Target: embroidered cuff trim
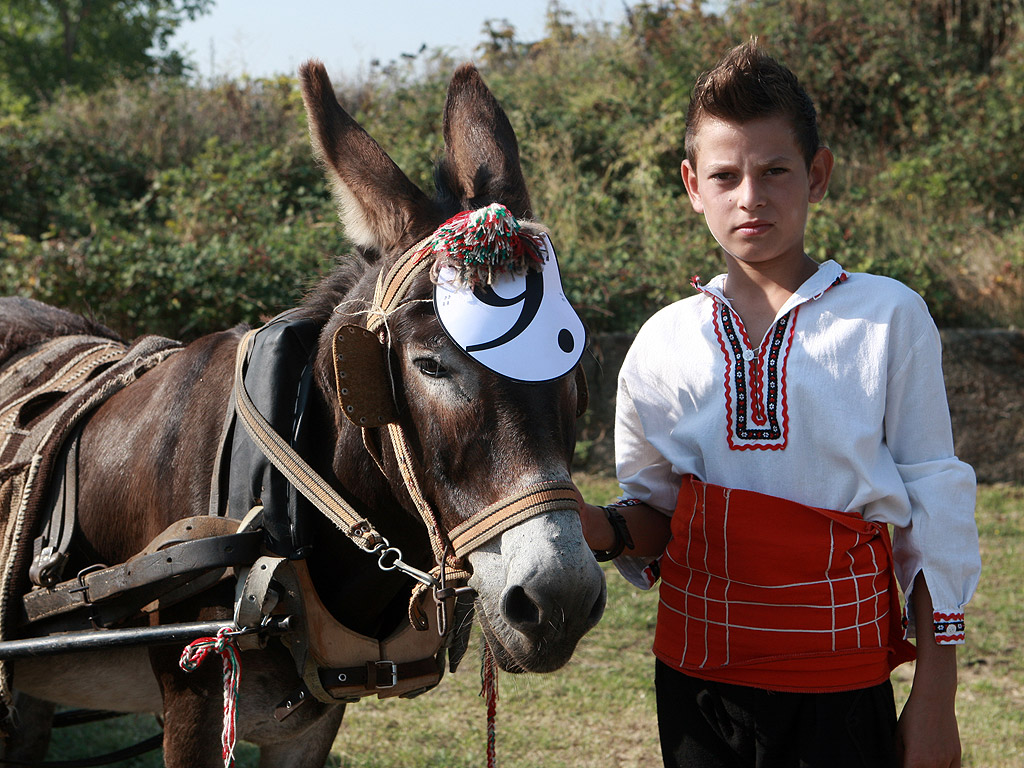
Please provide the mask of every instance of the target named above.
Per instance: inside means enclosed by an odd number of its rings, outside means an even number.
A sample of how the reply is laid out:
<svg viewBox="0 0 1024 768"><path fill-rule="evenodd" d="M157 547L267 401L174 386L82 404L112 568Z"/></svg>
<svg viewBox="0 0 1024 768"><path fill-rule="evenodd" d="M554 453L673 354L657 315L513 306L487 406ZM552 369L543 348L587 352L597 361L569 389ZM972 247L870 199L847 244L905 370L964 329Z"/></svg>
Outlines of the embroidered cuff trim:
<svg viewBox="0 0 1024 768"><path fill-rule="evenodd" d="M933 613L933 626L935 642L940 645L956 645L965 643L965 613L945 613L937 611Z"/></svg>

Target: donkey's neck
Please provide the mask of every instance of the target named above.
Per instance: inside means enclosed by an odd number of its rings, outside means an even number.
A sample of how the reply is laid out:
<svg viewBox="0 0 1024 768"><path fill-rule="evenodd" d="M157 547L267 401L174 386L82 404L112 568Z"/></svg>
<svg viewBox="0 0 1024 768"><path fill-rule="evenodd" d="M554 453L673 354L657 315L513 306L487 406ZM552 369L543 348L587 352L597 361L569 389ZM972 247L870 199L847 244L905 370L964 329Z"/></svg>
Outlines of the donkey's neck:
<svg viewBox="0 0 1024 768"><path fill-rule="evenodd" d="M309 551L308 562L314 585L323 604L340 623L362 634L383 639L405 619L413 581L398 571L383 571L378 565L379 555L364 552L323 516L318 515L312 527L313 545ZM360 430L347 424L342 426L340 434L325 429L320 456L325 458L333 453L333 466L318 467L324 477L332 477L337 491L387 539L389 545L401 550L405 561L427 570L433 565L429 543L423 524L399 504L388 481L364 446ZM325 417L320 423L330 424L332 419ZM317 401L324 406L323 392Z"/></svg>

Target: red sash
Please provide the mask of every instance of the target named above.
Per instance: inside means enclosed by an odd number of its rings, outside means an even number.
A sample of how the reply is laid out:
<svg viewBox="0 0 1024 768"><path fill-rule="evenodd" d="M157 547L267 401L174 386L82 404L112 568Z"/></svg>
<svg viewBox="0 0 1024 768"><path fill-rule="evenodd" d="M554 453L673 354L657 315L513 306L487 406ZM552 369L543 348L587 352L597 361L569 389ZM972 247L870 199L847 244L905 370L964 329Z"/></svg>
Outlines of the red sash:
<svg viewBox="0 0 1024 768"><path fill-rule="evenodd" d="M893 571L890 539L886 525L863 520L859 515L815 508L758 493L705 484L691 476L684 477L672 523L672 539L660 561L661 589L654 652L660 660L695 677L779 691L812 692L852 690L882 683L896 666L914 657L914 647L903 638L899 593Z"/></svg>

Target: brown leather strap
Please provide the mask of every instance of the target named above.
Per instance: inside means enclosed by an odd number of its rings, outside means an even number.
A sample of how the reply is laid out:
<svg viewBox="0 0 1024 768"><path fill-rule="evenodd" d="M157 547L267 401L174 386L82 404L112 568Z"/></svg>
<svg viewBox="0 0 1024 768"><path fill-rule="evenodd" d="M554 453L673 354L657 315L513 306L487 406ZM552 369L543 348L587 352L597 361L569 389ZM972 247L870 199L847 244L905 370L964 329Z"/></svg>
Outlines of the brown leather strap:
<svg viewBox="0 0 1024 768"><path fill-rule="evenodd" d="M179 577L231 566L251 564L259 557L262 544L262 533L254 531L243 533L203 538L172 545L153 553L137 555L125 563L85 573L78 578L60 583L51 589L36 589L24 595L24 605L30 622L53 617L81 607L126 596L128 592L164 582L170 590L180 585ZM151 590L144 590L143 605L157 598Z"/></svg>
<svg viewBox="0 0 1024 768"><path fill-rule="evenodd" d="M63 571L69 557L68 553L77 524L78 451L82 428L80 424L68 437L58 456L53 469L54 481L47 503L49 510L43 530L34 543L34 555L29 571L29 579L33 585L51 587L58 583L63 576Z"/></svg>
<svg viewBox="0 0 1024 768"><path fill-rule="evenodd" d="M452 530L450 535L456 558L460 558L479 547L487 541L529 518L552 511L579 507L575 487L572 483L552 482L536 484L517 495L508 497L486 508Z"/></svg>
<svg viewBox="0 0 1024 768"><path fill-rule="evenodd" d="M362 691L383 691L411 678L437 676L439 679L442 666L434 656L424 659L403 663L397 663L389 661L368 661L363 665L344 668L318 670L321 685L334 697L344 696L347 689L361 692L353 695L365 695Z"/></svg>

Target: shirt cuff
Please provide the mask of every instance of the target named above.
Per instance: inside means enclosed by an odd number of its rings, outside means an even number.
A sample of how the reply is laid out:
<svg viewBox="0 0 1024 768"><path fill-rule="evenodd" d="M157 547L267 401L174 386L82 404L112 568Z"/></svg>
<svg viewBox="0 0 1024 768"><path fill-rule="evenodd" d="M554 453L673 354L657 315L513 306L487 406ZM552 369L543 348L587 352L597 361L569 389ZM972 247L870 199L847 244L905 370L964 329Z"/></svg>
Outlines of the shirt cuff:
<svg viewBox="0 0 1024 768"><path fill-rule="evenodd" d="M961 612L951 612L933 611L933 627L935 642L940 645L960 645L965 643L965 614Z"/></svg>
<svg viewBox="0 0 1024 768"><path fill-rule="evenodd" d="M635 557L623 555L612 561L621 576L630 584L642 590L650 590L658 581L660 577L658 560L652 561L648 558Z"/></svg>

